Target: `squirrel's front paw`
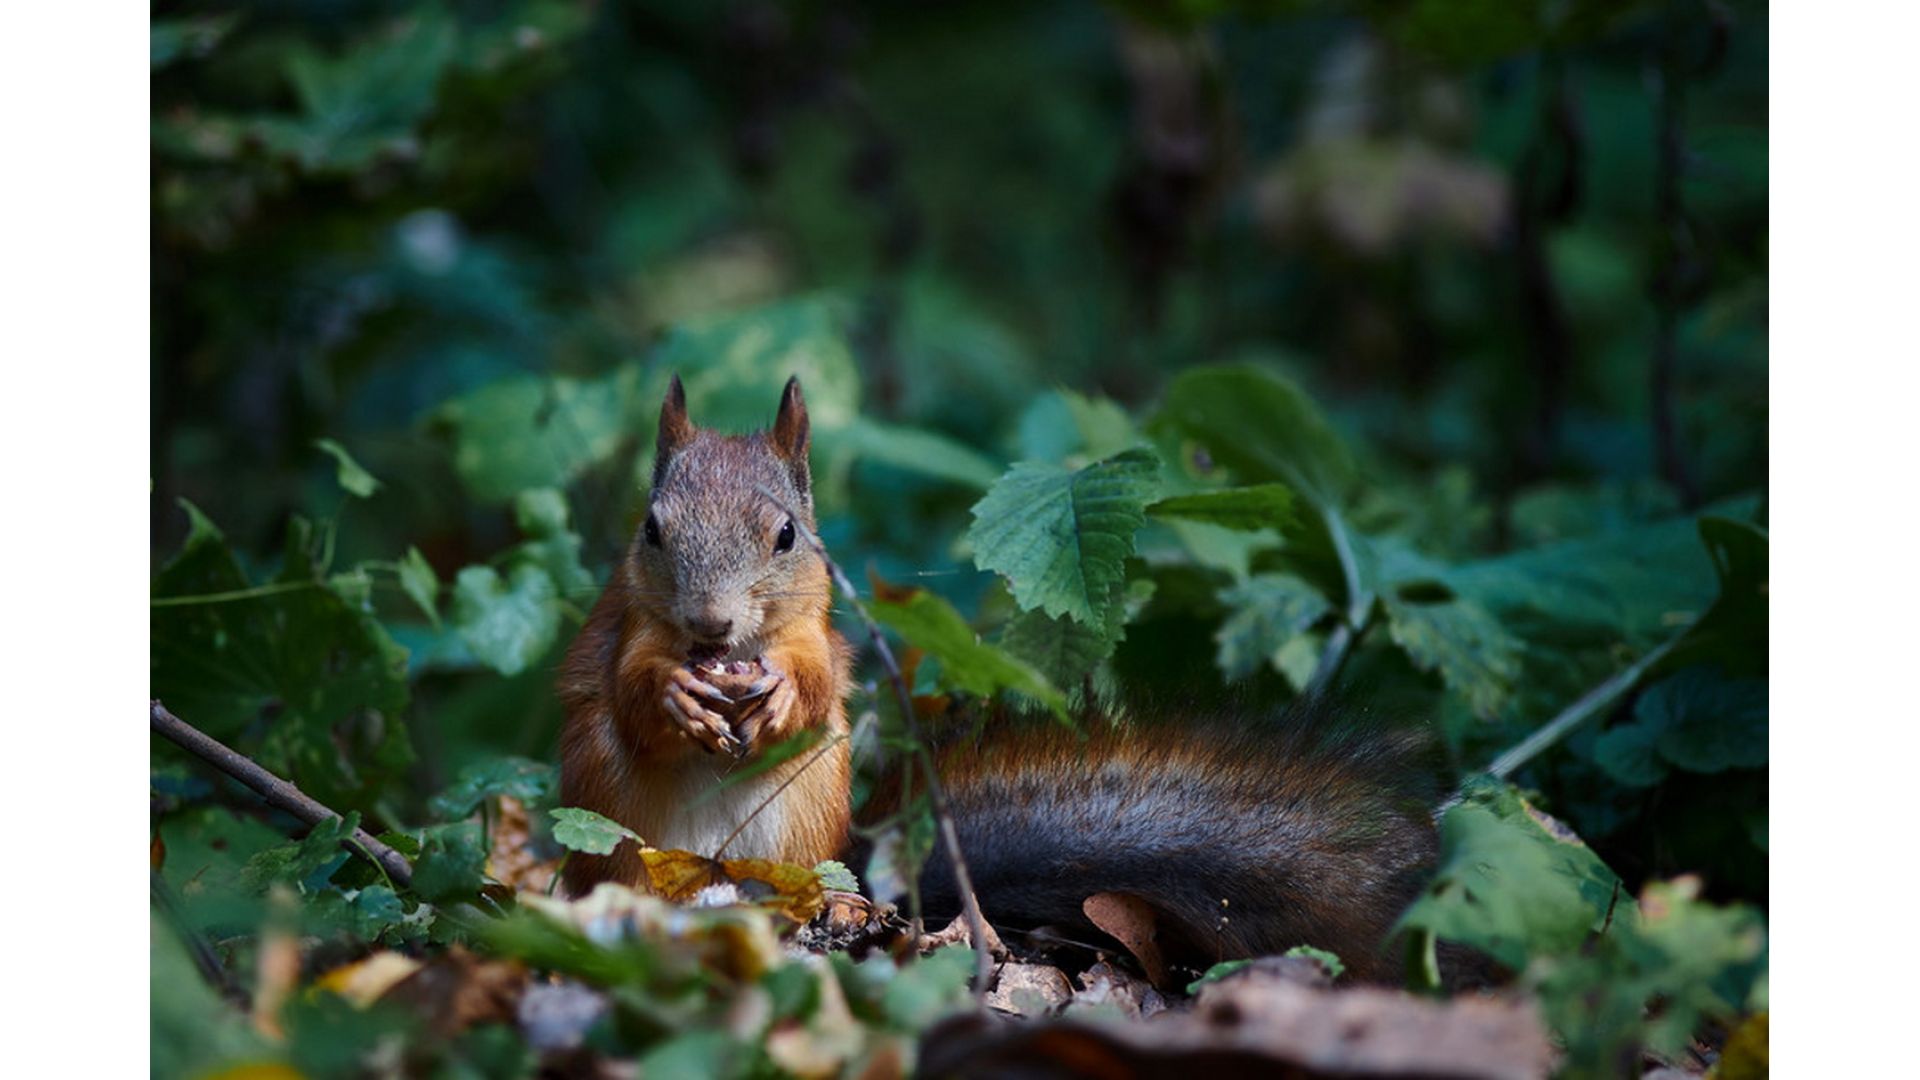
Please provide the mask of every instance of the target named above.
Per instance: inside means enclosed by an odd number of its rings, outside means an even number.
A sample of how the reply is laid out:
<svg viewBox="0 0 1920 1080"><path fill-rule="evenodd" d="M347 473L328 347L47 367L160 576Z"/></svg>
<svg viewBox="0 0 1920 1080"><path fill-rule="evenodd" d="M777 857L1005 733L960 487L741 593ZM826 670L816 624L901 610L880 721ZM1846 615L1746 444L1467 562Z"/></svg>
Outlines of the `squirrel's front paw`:
<svg viewBox="0 0 1920 1080"><path fill-rule="evenodd" d="M763 735L778 737L787 732L798 696L797 687L771 660L762 659L765 675L739 698L747 704L734 730L746 747L757 746Z"/></svg>
<svg viewBox="0 0 1920 1080"><path fill-rule="evenodd" d="M735 736L728 718L700 699L704 698L722 708L730 708L732 699L685 668L678 668L673 671L663 697L664 708L680 730L709 753L738 754L743 744Z"/></svg>

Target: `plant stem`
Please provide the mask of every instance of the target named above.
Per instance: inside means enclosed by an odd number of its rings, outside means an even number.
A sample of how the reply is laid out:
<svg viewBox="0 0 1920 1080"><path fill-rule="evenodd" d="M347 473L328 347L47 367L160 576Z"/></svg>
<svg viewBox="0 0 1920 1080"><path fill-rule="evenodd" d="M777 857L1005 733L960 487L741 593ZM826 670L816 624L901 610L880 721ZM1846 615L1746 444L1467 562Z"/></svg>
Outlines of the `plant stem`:
<svg viewBox="0 0 1920 1080"><path fill-rule="evenodd" d="M293 784L275 775L252 760L208 736L171 713L158 699L150 701L151 726L154 731L253 790L271 805L288 813L311 826L342 818L339 814L303 793ZM342 846L375 862L391 881L403 886L410 885L413 867L404 856L362 829L356 829L350 836L342 839Z"/></svg>
<svg viewBox="0 0 1920 1080"><path fill-rule="evenodd" d="M1373 593L1364 587L1351 539L1344 521L1337 512L1330 509L1324 512L1325 523L1342 571L1348 607L1332 632L1304 692L1305 696L1316 696L1328 689L1338 674L1351 650L1370 623L1375 600Z"/></svg>
<svg viewBox="0 0 1920 1080"><path fill-rule="evenodd" d="M150 598L150 607L165 607L226 602L250 599L258 597L322 586L324 582L314 581L276 582L242 589L216 593L158 598Z"/></svg>
<svg viewBox="0 0 1920 1080"><path fill-rule="evenodd" d="M1592 688L1550 721L1495 759L1485 771L1498 779L1504 779L1588 719L1602 711L1634 686L1651 669L1666 658L1688 634L1683 631L1649 651L1632 665Z"/></svg>

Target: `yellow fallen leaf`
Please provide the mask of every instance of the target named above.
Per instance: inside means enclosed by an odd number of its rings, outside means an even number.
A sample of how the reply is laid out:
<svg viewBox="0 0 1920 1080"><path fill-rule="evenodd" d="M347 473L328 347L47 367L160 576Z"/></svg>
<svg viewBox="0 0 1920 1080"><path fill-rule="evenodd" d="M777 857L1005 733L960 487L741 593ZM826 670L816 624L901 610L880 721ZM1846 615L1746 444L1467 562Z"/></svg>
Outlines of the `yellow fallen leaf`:
<svg viewBox="0 0 1920 1080"><path fill-rule="evenodd" d="M421 966L419 961L396 952L381 951L361 960L332 969L316 980L316 987L334 992L358 1008L366 1008L399 982L417 972Z"/></svg>

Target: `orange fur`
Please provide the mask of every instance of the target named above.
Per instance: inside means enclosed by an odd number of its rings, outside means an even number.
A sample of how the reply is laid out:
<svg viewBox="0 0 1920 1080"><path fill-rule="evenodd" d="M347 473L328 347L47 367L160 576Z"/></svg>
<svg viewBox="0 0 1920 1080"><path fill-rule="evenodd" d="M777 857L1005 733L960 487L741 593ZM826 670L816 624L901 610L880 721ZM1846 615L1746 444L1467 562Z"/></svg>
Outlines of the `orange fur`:
<svg viewBox="0 0 1920 1080"><path fill-rule="evenodd" d="M646 593L624 561L567 653L559 686L566 716L561 738L563 804L592 810L631 828L650 844L659 845L740 825L776 786L787 785L722 853L728 857L767 857L809 866L838 854L848 833L850 768L844 700L851 650L829 622L825 567L815 568L808 586L768 601L765 657L784 671L796 690L791 711L761 731L757 744L763 749L804 730L819 729L832 745L804 752L723 798L710 796L733 763L705 752L674 726L661 701L668 675L687 660L674 628L638 598ZM609 856L573 855L563 874L569 891L579 896L604 879L639 885L645 877L633 844L624 844ZM713 823L704 833L688 831L694 817Z"/></svg>

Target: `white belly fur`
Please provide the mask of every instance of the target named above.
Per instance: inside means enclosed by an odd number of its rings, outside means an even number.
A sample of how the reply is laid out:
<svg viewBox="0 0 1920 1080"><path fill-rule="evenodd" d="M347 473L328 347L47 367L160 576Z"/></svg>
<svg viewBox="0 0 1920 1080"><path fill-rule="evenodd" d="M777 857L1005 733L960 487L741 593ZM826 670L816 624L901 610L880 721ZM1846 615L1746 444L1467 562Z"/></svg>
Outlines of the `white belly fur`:
<svg viewBox="0 0 1920 1080"><path fill-rule="evenodd" d="M647 842L660 849L684 850L711 857L736 829L740 830L721 855L726 858L776 858L784 831L786 793L775 799L749 821L748 817L779 786L785 770L777 769L720 789L712 769L696 767L681 771L673 782L679 787L671 803L681 808L665 826L656 826L657 835L644 836Z"/></svg>

